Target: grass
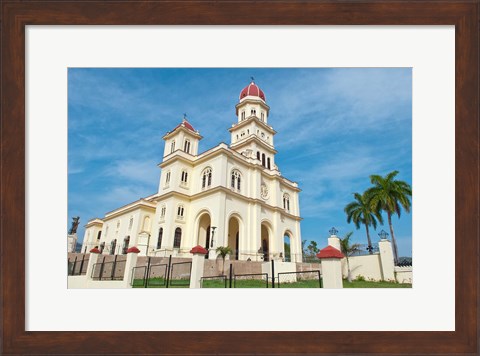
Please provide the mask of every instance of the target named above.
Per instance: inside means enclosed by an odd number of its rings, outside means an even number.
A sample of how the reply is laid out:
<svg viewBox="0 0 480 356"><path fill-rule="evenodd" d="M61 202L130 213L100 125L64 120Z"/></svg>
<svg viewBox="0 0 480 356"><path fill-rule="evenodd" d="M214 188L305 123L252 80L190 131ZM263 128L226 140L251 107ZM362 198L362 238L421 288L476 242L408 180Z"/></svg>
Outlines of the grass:
<svg viewBox="0 0 480 356"><path fill-rule="evenodd" d="M343 280L343 288L411 288L412 284L400 284L391 282L353 281L350 284L347 280ZM279 288L319 288L319 284L318 280L299 280L294 283L281 283ZM264 280L254 279L244 279L240 280L236 280L235 287L238 288L266 288L266 283ZM225 283L223 279L205 279L202 288L225 288ZM164 278L150 278L148 288L165 288ZM189 280L182 279L184 280L174 280L173 285L169 285L169 288L189 288ZM134 282L133 288L144 288L143 279L135 279ZM229 282L227 279L227 287L229 286ZM269 288L271 288L271 282L269 282ZM276 283L276 288L278 288L278 283ZM234 284L232 280L232 289Z"/></svg>

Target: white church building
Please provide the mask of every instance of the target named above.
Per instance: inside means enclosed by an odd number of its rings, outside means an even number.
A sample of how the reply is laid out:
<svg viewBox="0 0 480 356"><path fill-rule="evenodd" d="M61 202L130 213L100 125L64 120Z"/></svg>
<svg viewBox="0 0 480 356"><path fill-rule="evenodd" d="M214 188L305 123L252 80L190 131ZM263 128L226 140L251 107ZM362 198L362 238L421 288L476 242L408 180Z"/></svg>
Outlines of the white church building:
<svg viewBox="0 0 480 356"><path fill-rule="evenodd" d="M282 176L275 160L274 138L276 131L269 124L269 109L264 92L252 81L241 93L235 108L237 120L229 129L231 140L230 145L222 143L201 153L198 148L202 137L186 119L162 138L165 142L163 159L159 166L161 170L158 192L107 213L103 219L94 218L87 223L81 252L87 252L96 245L105 254L124 254L130 246L137 246L141 251L141 255L156 256L191 257L190 250L198 244L209 250L208 258L217 259L216 248L220 246L229 246L233 252L228 258L238 260L267 261L272 259L298 262L302 262L299 198L299 185ZM290 243L290 251L285 251L284 241L287 236Z"/></svg>

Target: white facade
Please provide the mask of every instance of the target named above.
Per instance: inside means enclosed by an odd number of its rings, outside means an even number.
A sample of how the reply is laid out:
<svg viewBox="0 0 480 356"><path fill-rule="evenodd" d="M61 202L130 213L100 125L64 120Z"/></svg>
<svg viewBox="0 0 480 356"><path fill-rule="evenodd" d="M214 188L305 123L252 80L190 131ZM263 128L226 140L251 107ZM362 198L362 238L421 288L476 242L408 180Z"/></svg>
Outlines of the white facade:
<svg viewBox="0 0 480 356"><path fill-rule="evenodd" d="M233 251L230 259L255 260L283 259L301 262L301 244L299 194L298 184L283 177L275 164L274 131L268 123L269 108L262 91L253 82L241 92L239 102L236 106L237 122L229 129L231 136L231 146L222 143L198 155L199 142L203 137L184 119L182 123L163 137L165 144L163 161L159 164L161 175L157 193L106 214L104 220L96 219L89 221L86 227L82 252L97 246L105 253L123 254L127 246L137 246L141 251L140 255L191 257L190 249L198 244L209 250L209 258L216 258L215 248L228 245ZM284 243L285 235L290 239L290 256L285 256Z"/></svg>

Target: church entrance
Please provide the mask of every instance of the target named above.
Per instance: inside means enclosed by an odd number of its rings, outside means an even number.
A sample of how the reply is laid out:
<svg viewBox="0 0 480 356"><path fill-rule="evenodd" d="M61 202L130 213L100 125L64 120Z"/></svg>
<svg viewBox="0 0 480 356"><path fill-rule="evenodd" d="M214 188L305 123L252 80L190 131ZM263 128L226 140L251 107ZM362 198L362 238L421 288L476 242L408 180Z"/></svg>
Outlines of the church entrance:
<svg viewBox="0 0 480 356"><path fill-rule="evenodd" d="M232 259L238 260L239 258L239 228L240 226L238 218L232 216L229 221L228 238L228 245L232 250L232 254L230 255L230 259L234 260Z"/></svg>
<svg viewBox="0 0 480 356"><path fill-rule="evenodd" d="M262 243L261 248L263 254L264 260L265 261L269 261L270 254L269 251L269 231L266 225L262 224L261 229L261 241Z"/></svg>
<svg viewBox="0 0 480 356"><path fill-rule="evenodd" d="M204 213L200 218L199 220L199 224L197 238L197 245L203 246L206 250L210 249L211 219L208 213ZM204 258L208 258L208 254L204 256L206 257Z"/></svg>

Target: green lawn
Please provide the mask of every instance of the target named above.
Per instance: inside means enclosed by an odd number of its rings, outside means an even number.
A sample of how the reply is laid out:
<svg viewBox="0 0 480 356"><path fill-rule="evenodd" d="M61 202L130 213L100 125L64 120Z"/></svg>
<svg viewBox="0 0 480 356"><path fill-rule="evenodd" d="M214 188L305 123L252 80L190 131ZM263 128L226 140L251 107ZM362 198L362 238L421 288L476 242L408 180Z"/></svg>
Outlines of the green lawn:
<svg viewBox="0 0 480 356"><path fill-rule="evenodd" d="M350 284L347 280L343 280L343 288L411 288L412 284L401 284L389 282L354 281ZM294 283L281 283L280 288L319 288L319 284L318 280L300 280ZM245 279L241 280L236 280L235 288L266 288L266 283L264 280L252 279ZM225 284L224 280L218 279L207 279L203 281L203 288L225 288ZM150 278L148 288L165 288L164 278ZM174 280L173 285L169 285L169 288L188 288L189 284L188 280ZM137 278L134 282L133 288L144 288L143 280ZM271 281L267 287L271 288ZM227 279L227 287L229 286L229 282ZM278 289L278 283L274 286ZM232 280L232 289L234 285Z"/></svg>

